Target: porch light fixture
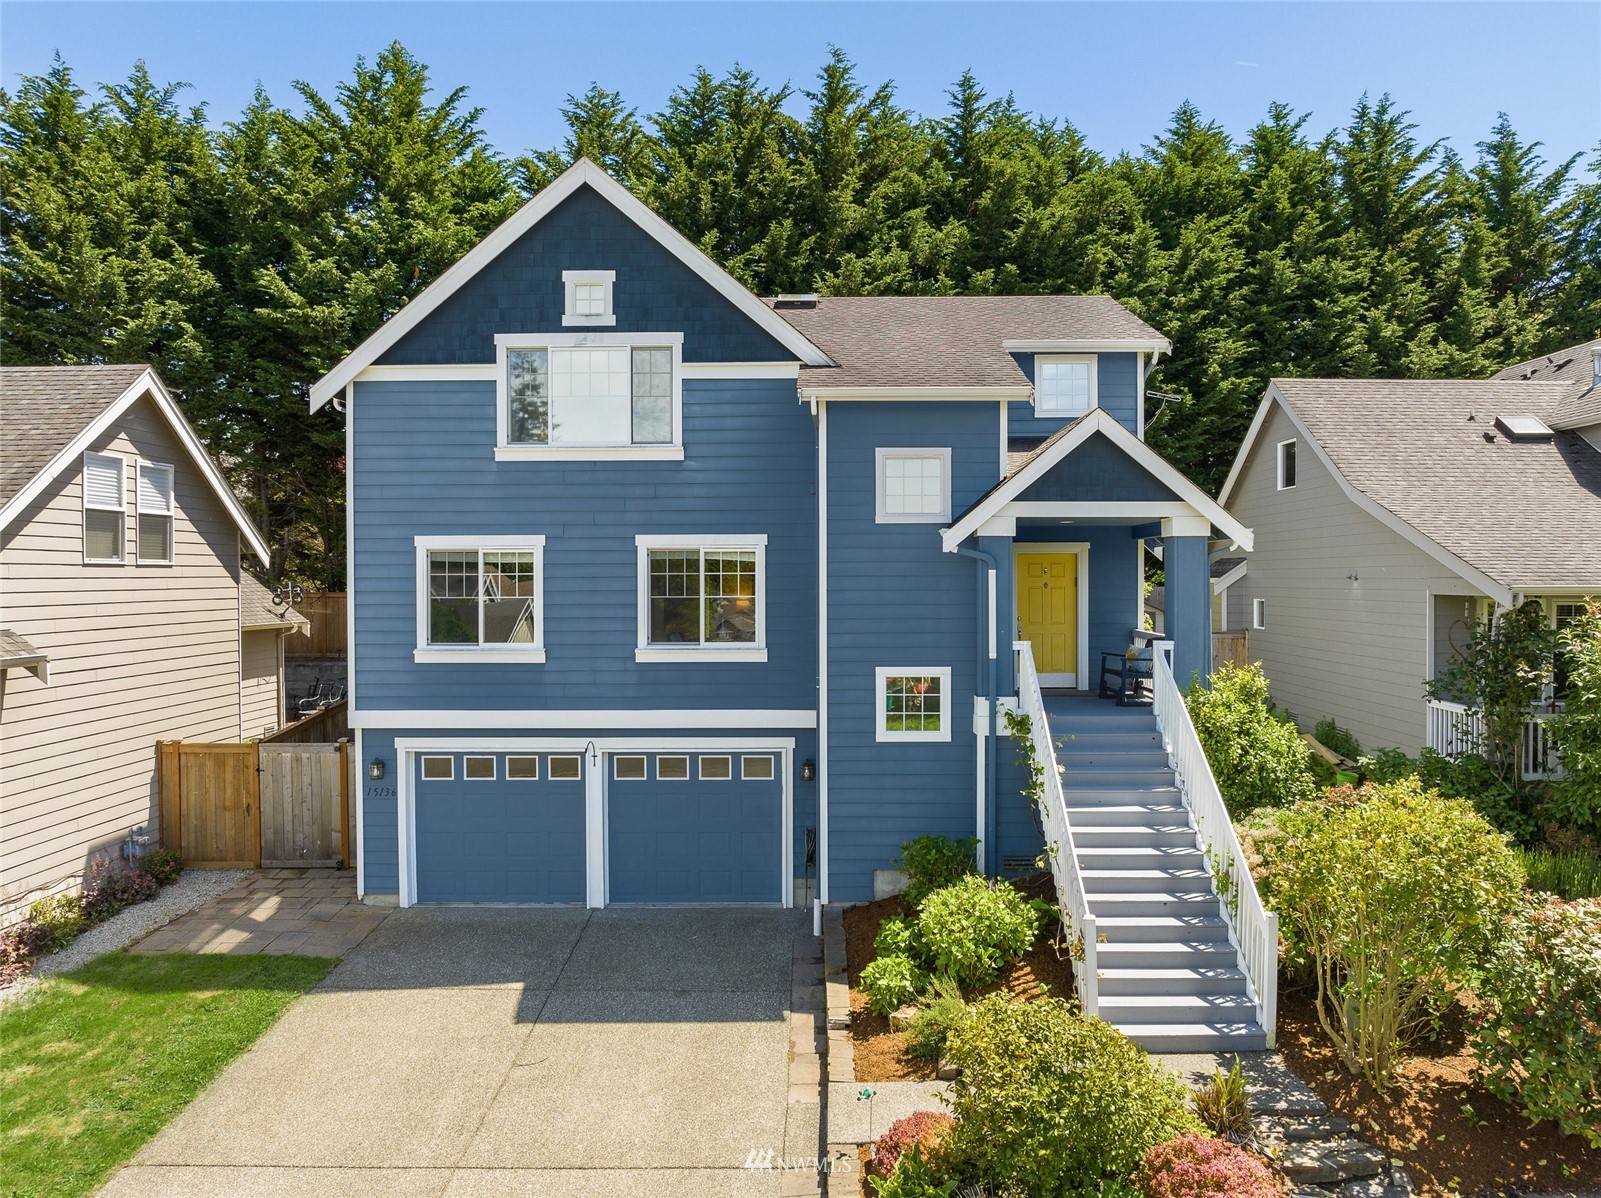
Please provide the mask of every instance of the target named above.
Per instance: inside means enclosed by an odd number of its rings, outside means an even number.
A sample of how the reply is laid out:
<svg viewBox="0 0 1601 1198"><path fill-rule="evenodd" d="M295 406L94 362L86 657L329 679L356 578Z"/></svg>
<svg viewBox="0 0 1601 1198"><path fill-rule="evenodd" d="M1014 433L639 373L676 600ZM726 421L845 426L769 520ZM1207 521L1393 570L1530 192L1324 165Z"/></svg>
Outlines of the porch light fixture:
<svg viewBox="0 0 1601 1198"><path fill-rule="evenodd" d="M810 760L806 760L801 763L800 772L800 779L804 782L814 782L816 779L816 765L814 761Z"/></svg>
<svg viewBox="0 0 1601 1198"><path fill-rule="evenodd" d="M377 781L382 780L385 776L386 767L383 759L375 757L369 764L367 768L367 777L371 780Z"/></svg>

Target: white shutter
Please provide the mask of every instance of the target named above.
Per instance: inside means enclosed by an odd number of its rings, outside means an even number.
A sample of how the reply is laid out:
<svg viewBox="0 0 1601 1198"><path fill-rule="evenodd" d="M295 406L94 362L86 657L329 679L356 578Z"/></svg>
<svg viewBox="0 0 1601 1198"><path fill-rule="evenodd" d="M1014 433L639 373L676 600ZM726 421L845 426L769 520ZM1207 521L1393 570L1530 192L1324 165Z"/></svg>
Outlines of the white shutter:
<svg viewBox="0 0 1601 1198"><path fill-rule="evenodd" d="M84 456L84 498L86 507L123 509L125 505L123 474L123 459L114 456L89 453Z"/></svg>
<svg viewBox="0 0 1601 1198"><path fill-rule="evenodd" d="M171 514L173 505L173 467L169 465L159 465L141 462L138 467L138 507L141 514Z"/></svg>

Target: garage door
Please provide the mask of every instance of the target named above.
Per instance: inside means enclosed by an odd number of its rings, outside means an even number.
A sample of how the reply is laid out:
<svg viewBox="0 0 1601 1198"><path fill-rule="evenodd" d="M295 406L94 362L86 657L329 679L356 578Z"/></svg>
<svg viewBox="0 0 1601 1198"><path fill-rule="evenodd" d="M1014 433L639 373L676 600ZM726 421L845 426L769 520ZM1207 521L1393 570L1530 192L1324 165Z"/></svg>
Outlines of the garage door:
<svg viewBox="0 0 1601 1198"><path fill-rule="evenodd" d="M611 903L778 903L781 893L782 799L778 754L722 754L611 755L607 788L608 877Z"/></svg>
<svg viewBox="0 0 1601 1198"><path fill-rule="evenodd" d="M417 901L425 903L582 903L585 898L585 821L583 763L579 755L463 754L424 754L417 763L416 804Z"/></svg>

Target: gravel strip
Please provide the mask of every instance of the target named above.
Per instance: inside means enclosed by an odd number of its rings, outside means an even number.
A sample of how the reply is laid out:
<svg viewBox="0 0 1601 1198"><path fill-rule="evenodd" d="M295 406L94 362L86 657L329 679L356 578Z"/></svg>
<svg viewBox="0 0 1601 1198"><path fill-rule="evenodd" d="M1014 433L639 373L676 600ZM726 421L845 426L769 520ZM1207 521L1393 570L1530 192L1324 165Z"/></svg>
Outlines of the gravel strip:
<svg viewBox="0 0 1601 1198"><path fill-rule="evenodd" d="M62 951L40 959L32 971L10 986L0 990L0 1006L37 988L39 978L75 969L102 955L125 947L184 914L221 895L248 878L254 870L191 871L182 872L177 881L161 889L153 899L127 908L82 935Z"/></svg>

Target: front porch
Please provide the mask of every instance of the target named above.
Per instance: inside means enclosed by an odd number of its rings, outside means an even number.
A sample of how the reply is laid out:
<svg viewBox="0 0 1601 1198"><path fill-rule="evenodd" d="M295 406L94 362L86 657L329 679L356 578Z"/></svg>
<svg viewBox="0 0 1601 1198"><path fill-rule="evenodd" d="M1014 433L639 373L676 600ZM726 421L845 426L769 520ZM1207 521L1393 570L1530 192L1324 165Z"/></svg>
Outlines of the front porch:
<svg viewBox="0 0 1601 1198"><path fill-rule="evenodd" d="M1483 714L1460 703L1426 698L1427 729L1426 747L1446 757L1455 758L1464 754L1482 752L1485 732ZM1559 754L1547 734L1546 723L1556 712L1545 706L1530 710L1525 719L1519 749L1519 774L1523 781L1552 780L1563 777Z"/></svg>

